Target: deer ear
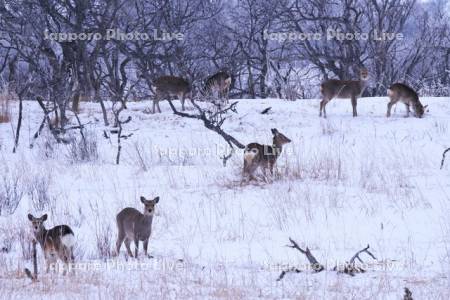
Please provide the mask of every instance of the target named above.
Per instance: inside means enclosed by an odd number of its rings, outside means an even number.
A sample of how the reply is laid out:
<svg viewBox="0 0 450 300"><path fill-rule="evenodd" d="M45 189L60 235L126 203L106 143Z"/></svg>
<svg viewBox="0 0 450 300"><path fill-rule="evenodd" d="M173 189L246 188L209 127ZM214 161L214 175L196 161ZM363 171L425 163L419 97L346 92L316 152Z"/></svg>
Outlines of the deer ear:
<svg viewBox="0 0 450 300"><path fill-rule="evenodd" d="M271 131L273 135L274 133L274 135L278 133L278 130L276 128L272 128Z"/></svg>
<svg viewBox="0 0 450 300"><path fill-rule="evenodd" d="M145 204L146 199L145 198L144 196L141 196L140 199L141 202Z"/></svg>
<svg viewBox="0 0 450 300"><path fill-rule="evenodd" d="M156 198L155 197L153 201L156 203L158 203L160 198L158 195Z"/></svg>
<svg viewBox="0 0 450 300"><path fill-rule="evenodd" d="M28 214L28 218L31 222L34 218L32 214Z"/></svg>
<svg viewBox="0 0 450 300"><path fill-rule="evenodd" d="M46 221L48 216L49 215L45 214L41 217L42 219L42 221Z"/></svg>

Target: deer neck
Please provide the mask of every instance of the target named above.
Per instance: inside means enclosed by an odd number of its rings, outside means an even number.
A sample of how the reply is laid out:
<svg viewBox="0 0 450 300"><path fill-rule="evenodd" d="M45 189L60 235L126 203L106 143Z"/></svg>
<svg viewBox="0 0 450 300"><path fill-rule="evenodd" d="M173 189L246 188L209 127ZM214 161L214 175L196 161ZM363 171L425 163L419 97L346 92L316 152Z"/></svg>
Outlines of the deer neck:
<svg viewBox="0 0 450 300"><path fill-rule="evenodd" d="M49 231L44 228L39 231L34 233L35 238L38 243L39 241L39 243L43 250L44 248L44 243L48 233L48 232Z"/></svg>
<svg viewBox="0 0 450 300"><path fill-rule="evenodd" d="M283 147L281 143L277 143L274 139L272 147L274 148L274 151L277 158L281 153L282 151L282 147Z"/></svg>
<svg viewBox="0 0 450 300"><path fill-rule="evenodd" d="M142 214L140 220L141 218L141 224L150 225L151 225L153 219L153 215L148 215Z"/></svg>

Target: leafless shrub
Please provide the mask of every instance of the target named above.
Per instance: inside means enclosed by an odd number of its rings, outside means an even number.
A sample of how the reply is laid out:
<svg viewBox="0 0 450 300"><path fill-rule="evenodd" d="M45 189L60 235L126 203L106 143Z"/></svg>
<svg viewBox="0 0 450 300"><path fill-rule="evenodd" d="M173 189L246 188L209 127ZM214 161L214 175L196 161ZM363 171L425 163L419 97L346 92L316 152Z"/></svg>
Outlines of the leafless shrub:
<svg viewBox="0 0 450 300"><path fill-rule="evenodd" d="M30 234L27 228L26 228L22 226L18 230L17 235L21 250L23 259L28 260L32 258L32 246Z"/></svg>
<svg viewBox="0 0 450 300"><path fill-rule="evenodd" d="M111 249L112 245L111 241L112 233L111 228L109 224L105 225L101 225L97 227L96 234L96 243L98 254L100 258L107 258L111 257Z"/></svg>
<svg viewBox="0 0 450 300"><path fill-rule="evenodd" d="M52 135L47 128L42 131L41 136L36 145L38 150L38 155L40 159L46 160L51 159L56 157L58 144L57 143Z"/></svg>
<svg viewBox="0 0 450 300"><path fill-rule="evenodd" d="M41 173L36 173L27 183L27 189L28 189L27 193L30 198L33 207L35 211L43 211L50 208L55 199L50 196L49 190L51 183L51 176L49 173L41 175Z"/></svg>
<svg viewBox="0 0 450 300"><path fill-rule="evenodd" d="M137 164L143 172L149 171L148 170L151 164L151 157L149 157L148 152L150 151L146 151L142 145L137 140L134 144L134 157Z"/></svg>
<svg viewBox="0 0 450 300"><path fill-rule="evenodd" d="M303 97L303 92L299 86L294 83L288 83L283 86L283 93L286 99L286 100L293 101Z"/></svg>
<svg viewBox="0 0 450 300"><path fill-rule="evenodd" d="M22 174L18 171L11 172L7 166L1 173L0 184L0 215L9 215L14 213L23 197L25 190L23 184Z"/></svg>
<svg viewBox="0 0 450 300"><path fill-rule="evenodd" d="M99 158L98 149L98 141L97 136L94 131L84 131L84 138L80 136L81 137L74 137L71 142L67 146L68 150L67 158L73 163L95 161Z"/></svg>

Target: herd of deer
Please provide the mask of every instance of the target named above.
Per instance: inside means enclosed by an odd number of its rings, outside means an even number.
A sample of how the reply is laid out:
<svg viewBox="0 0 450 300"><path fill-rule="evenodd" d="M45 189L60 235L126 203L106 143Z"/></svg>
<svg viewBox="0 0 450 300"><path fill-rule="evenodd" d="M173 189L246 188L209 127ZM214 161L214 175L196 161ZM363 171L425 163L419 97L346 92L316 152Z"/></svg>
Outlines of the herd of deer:
<svg viewBox="0 0 450 300"><path fill-rule="evenodd" d="M159 201L159 197L149 200L141 196L141 201L144 206L143 213L133 208L127 207L117 214L116 219L118 234L115 251L115 255L119 254L122 242L124 242L129 256L133 257L130 245L133 240L135 247L134 257L138 258L139 241L143 242L144 253L147 255L148 242L150 237L155 206ZM47 273L52 264L56 263L58 257L66 265L65 272L74 261L73 249L74 245L74 233L70 227L66 225L56 226L49 230L45 228L44 223L47 219L47 214L37 218L29 213L28 218L31 222L35 240L41 245L47 265ZM253 180L257 169L261 168L265 176L268 168L273 175L273 169L284 145L292 141L273 127L271 131L273 135L273 145L264 145L257 143L251 143L246 146L244 152L244 161L243 174ZM357 100L363 92L369 77L365 68L360 75L360 80L349 81L337 80L328 80L322 83L321 88L322 98L319 116L326 117L326 104L334 98L350 98L353 109L353 116L357 117ZM159 101L177 96L181 101L183 111L186 97L191 97L191 88L189 82L179 77L169 76L163 76L154 81L155 97L153 103L153 113L157 107L160 113ZM390 117L392 106L399 101L403 102L406 106L408 117L411 105L416 117L422 118L425 107L420 102L417 94L413 89L402 83L395 83L386 91L390 100L387 107L387 117ZM203 94L217 92L220 99L227 99L232 78L226 72L220 72L206 79Z"/></svg>

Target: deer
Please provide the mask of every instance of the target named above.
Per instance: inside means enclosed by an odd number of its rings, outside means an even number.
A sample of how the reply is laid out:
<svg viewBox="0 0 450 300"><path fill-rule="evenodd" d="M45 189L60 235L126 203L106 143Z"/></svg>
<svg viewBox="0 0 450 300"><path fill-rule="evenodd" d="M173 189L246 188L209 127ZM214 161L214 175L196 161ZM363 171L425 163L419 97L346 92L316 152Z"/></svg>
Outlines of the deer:
<svg viewBox="0 0 450 300"><path fill-rule="evenodd" d="M182 78L173 76L163 76L158 78L153 82L153 86L155 93L153 101L153 113L156 113L156 106L160 114L161 110L159 104L160 101L176 96L181 102L183 112L185 109L185 101L186 97L191 98L191 87L188 81Z"/></svg>
<svg viewBox="0 0 450 300"><path fill-rule="evenodd" d="M322 100L320 103L320 110L319 117L321 117L323 112L324 119L326 117L326 110L325 108L328 102L336 98L343 99L350 98L351 100L353 111L353 117L357 117L357 99L361 96L365 89L369 76L367 69L362 69L360 72L360 80L339 80L333 79L325 81L321 84L321 88Z"/></svg>
<svg viewBox="0 0 450 300"><path fill-rule="evenodd" d="M409 117L410 113L410 106L412 106L414 111L415 117L422 118L427 105L423 106L419 100L417 93L410 87L405 84L401 83L396 83L391 85L387 91L387 94L390 100L387 106L387 112L386 116L389 118L391 115L391 109L393 105L400 101L404 103L406 107L406 116L404 117Z"/></svg>
<svg viewBox="0 0 450 300"><path fill-rule="evenodd" d="M144 206L143 213L139 212L137 209L129 207L123 209L117 214L116 219L118 230L118 236L116 244L116 255L119 255L121 244L125 242L126 249L129 256L133 257L130 247L131 241L133 241L135 246L135 253L134 257L138 258L139 241L143 241L144 255L148 256L147 252L149 239L152 231L152 223L155 209L155 205L159 202L159 197L149 200L142 196L139 199Z"/></svg>
<svg viewBox="0 0 450 300"><path fill-rule="evenodd" d="M44 254L46 265L46 272L48 273L50 269L50 266L56 263L58 258L65 264L66 268L64 268L63 274L64 276L69 268L69 264L74 263L74 259L73 250L75 242L75 238L73 230L67 225L58 225L48 230L45 227L44 223L47 219L49 215L45 214L38 218L34 217L32 214L28 214L28 218L31 223L35 239L39 244Z"/></svg>
<svg viewBox="0 0 450 300"><path fill-rule="evenodd" d="M282 151L284 145L289 143L292 141L290 139L281 133L274 127L271 131L273 135L273 145L264 145L257 143L251 143L246 146L244 150L244 165L243 170L244 176L250 176L250 179L254 179L254 172L261 167L265 176L268 167L272 176L273 174L273 169L276 162Z"/></svg>
<svg viewBox="0 0 450 300"><path fill-rule="evenodd" d="M205 95L209 95L214 93L217 92L219 100L220 99L224 99L225 103L229 102L228 101L228 98L229 90L231 83L232 80L230 75L225 72L221 71L206 79L205 82L203 90L203 94Z"/></svg>

